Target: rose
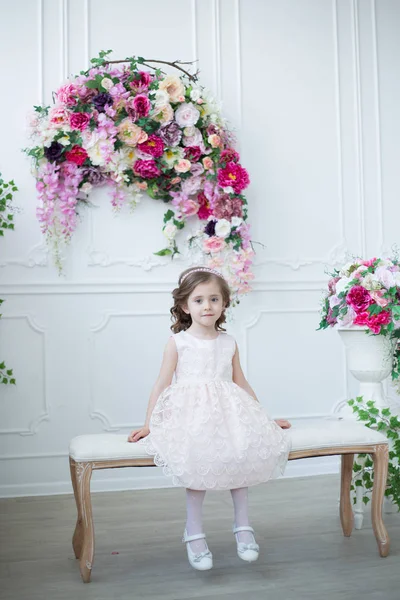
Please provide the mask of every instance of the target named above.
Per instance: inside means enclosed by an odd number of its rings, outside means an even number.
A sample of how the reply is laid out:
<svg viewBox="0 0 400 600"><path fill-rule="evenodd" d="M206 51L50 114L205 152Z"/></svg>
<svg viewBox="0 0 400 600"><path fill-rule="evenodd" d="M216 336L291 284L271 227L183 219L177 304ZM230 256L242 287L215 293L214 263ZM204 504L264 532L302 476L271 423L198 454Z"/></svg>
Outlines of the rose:
<svg viewBox="0 0 400 600"><path fill-rule="evenodd" d="M371 297L379 306L384 308L388 305L389 301L388 299L383 297L385 291L381 290L375 290L370 292Z"/></svg>
<svg viewBox="0 0 400 600"><path fill-rule="evenodd" d="M200 205L200 206L198 213L197 212L199 219L206 220L212 213L210 208L210 204L206 196L205 196L204 192L200 192L197 197L197 200ZM215 230L215 228L213 233L214 235Z"/></svg>
<svg viewBox="0 0 400 600"><path fill-rule="evenodd" d="M105 112L105 106L107 105L111 105L113 104L113 100L112 96L107 92L103 92L105 93L100 93L93 97L92 102L97 110L101 113Z"/></svg>
<svg viewBox="0 0 400 600"><path fill-rule="evenodd" d="M70 151L66 153L66 157L67 161L74 163L79 166L81 166L85 161L88 157L88 154L85 149L77 145L74 145Z"/></svg>
<svg viewBox="0 0 400 600"><path fill-rule="evenodd" d="M175 103L183 100L179 100L185 93L185 88L180 78L175 75L167 75L159 84L159 89L166 91L168 93L170 101Z"/></svg>
<svg viewBox="0 0 400 600"><path fill-rule="evenodd" d="M192 126L193 127L185 127L184 132L183 144L185 147L194 146L199 146L200 148L204 145L203 138L201 131L197 128Z"/></svg>
<svg viewBox="0 0 400 600"><path fill-rule="evenodd" d="M187 216L191 216L197 213L199 209L199 207L198 203L192 200L188 200L183 203L182 208L182 212Z"/></svg>
<svg viewBox="0 0 400 600"><path fill-rule="evenodd" d="M164 149L164 144L162 140L159 136L152 134L147 140L143 142L138 144L137 147L140 151L156 158L162 156Z"/></svg>
<svg viewBox="0 0 400 600"><path fill-rule="evenodd" d="M199 146L189 146L185 148L184 153L185 158L193 162L197 162L200 159L201 155L201 150Z"/></svg>
<svg viewBox="0 0 400 600"><path fill-rule="evenodd" d="M184 180L181 187L182 191L185 195L190 196L196 193L200 190L202 183L202 178L193 176L194 177L188 177L190 178Z"/></svg>
<svg viewBox="0 0 400 600"><path fill-rule="evenodd" d="M145 179L148 179L160 176L161 172L158 167L154 160L146 160L138 159L135 163L133 167L135 174Z"/></svg>
<svg viewBox="0 0 400 600"><path fill-rule="evenodd" d="M200 163L192 163L191 166L190 171L194 176L198 176L204 173L204 168L202 164ZM399 273L399 277L400 279L400 275Z"/></svg>
<svg viewBox="0 0 400 600"><path fill-rule="evenodd" d="M95 186L98 186L105 183L107 179L106 175L99 169L92 167L87 167L82 170L83 179L87 179L89 183Z"/></svg>
<svg viewBox="0 0 400 600"><path fill-rule="evenodd" d="M346 303L354 309L356 313L360 313L365 311L368 306L373 302L369 292L363 287L359 285L354 285L350 290L347 295L346 299Z"/></svg>
<svg viewBox="0 0 400 600"><path fill-rule="evenodd" d="M391 320L391 316L389 311L382 311L380 314L371 315L367 312L362 312L358 314L354 320L354 324L362 326L366 326L375 334L380 334L382 325L388 325Z"/></svg>
<svg viewBox="0 0 400 600"><path fill-rule="evenodd" d="M150 111L151 105L149 98L145 95L143 94L139 94L134 98L133 103L133 107L139 117L147 117Z"/></svg>
<svg viewBox="0 0 400 600"><path fill-rule="evenodd" d="M154 120L161 123L168 123L172 121L174 115L173 110L170 104L167 104L163 106L156 106L152 112L151 117Z"/></svg>
<svg viewBox="0 0 400 600"><path fill-rule="evenodd" d="M212 253L221 251L222 249L225 245L225 243L223 239L218 237L213 236L203 241L203 249L205 252Z"/></svg>
<svg viewBox="0 0 400 600"><path fill-rule="evenodd" d="M395 287L395 282L394 278L393 273L383 266L381 266L376 269L375 274L375 278L379 280L385 288L389 290L390 288Z"/></svg>
<svg viewBox="0 0 400 600"><path fill-rule="evenodd" d="M108 91L114 86L114 84L112 80L108 77L104 77L101 82L101 86Z"/></svg>
<svg viewBox="0 0 400 600"><path fill-rule="evenodd" d="M231 186L236 193L240 193L248 186L250 181L247 171L238 163L228 162L224 168L218 170L218 183L222 188Z"/></svg>
<svg viewBox="0 0 400 600"><path fill-rule="evenodd" d="M174 165L174 169L179 173L184 173L190 170L191 165L190 161L185 159L181 159L178 163Z"/></svg>
<svg viewBox="0 0 400 600"><path fill-rule="evenodd" d="M201 89L197 88L193 88L190 93L190 97L192 101L196 102L200 99L201 95Z"/></svg>
<svg viewBox="0 0 400 600"><path fill-rule="evenodd" d="M208 137L208 141L210 145L214 148L220 147L221 145L221 140L220 136L216 134L213 134Z"/></svg>
<svg viewBox="0 0 400 600"><path fill-rule="evenodd" d="M60 125L68 122L68 111L63 107L59 106L57 107L53 107L49 112L50 123L57 125Z"/></svg>
<svg viewBox="0 0 400 600"><path fill-rule="evenodd" d="M63 146L54 140L50 145L49 147L45 147L44 152L45 157L51 162L53 162L57 160L62 156L63 150Z"/></svg>
<svg viewBox="0 0 400 600"><path fill-rule="evenodd" d="M175 224L171 222L169 222L163 227L163 232L168 241L172 241L174 238L177 232L177 228Z"/></svg>
<svg viewBox="0 0 400 600"><path fill-rule="evenodd" d="M202 160L204 168L207 170L212 169L214 163L210 157L206 157Z"/></svg>
<svg viewBox="0 0 400 600"><path fill-rule="evenodd" d="M338 295L343 292L344 292L351 280L351 278L347 277L340 277L336 284L336 294Z"/></svg>
<svg viewBox="0 0 400 600"><path fill-rule="evenodd" d="M90 114L86 113L75 112L70 115L70 120L69 118L71 128L76 129L82 131L87 128L91 118Z"/></svg>
<svg viewBox="0 0 400 600"><path fill-rule="evenodd" d="M147 90L152 80L152 76L147 72L140 71L135 74L135 80L129 84L132 89L138 93L142 92Z"/></svg>
<svg viewBox="0 0 400 600"><path fill-rule="evenodd" d="M126 118L117 126L118 132L118 137L129 146L135 146L139 144L144 142L149 138L146 132L138 126L131 122L130 118Z"/></svg>
<svg viewBox="0 0 400 600"><path fill-rule="evenodd" d="M191 103L184 103L179 106L175 112L175 119L180 127L187 127L194 126L197 122L200 116L199 110Z"/></svg>
<svg viewBox="0 0 400 600"><path fill-rule="evenodd" d="M158 133L160 137L164 142L167 146L172 147L178 146L181 140L182 136L182 132L177 123L173 121L164 125L159 128Z"/></svg>
<svg viewBox="0 0 400 600"><path fill-rule="evenodd" d="M342 327L346 327L353 324L355 317L356 319L356 314L354 310L351 306L348 306L347 313L343 315L342 316L338 315L337 320L338 325Z"/></svg>
<svg viewBox="0 0 400 600"><path fill-rule="evenodd" d="M228 237L231 231L231 227L229 221L225 219L219 219L215 227L215 232L216 236L223 238L224 238Z"/></svg>

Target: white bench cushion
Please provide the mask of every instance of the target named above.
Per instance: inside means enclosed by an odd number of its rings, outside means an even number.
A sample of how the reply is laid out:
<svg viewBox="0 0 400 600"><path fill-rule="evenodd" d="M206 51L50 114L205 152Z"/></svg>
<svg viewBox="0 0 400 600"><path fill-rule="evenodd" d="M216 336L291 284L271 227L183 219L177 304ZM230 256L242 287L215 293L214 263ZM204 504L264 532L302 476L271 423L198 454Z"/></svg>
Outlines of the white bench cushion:
<svg viewBox="0 0 400 600"><path fill-rule="evenodd" d="M361 444L377 444L386 443L387 439L382 433L372 430L352 419L340 419L336 418L306 419L292 426L289 432L292 442L292 451L303 450L309 450L332 447L337 448L351 446L356 447ZM77 462L85 462L124 459L149 458L142 445L127 442L127 434L90 434L74 437L70 443L69 454L71 458Z"/></svg>

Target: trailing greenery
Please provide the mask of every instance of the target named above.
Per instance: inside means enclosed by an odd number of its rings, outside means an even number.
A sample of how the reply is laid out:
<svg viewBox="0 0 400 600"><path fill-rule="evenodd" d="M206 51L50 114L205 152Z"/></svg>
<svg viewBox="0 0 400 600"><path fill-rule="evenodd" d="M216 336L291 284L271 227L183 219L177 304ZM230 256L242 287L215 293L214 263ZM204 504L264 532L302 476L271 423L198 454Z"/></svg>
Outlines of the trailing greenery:
<svg viewBox="0 0 400 600"><path fill-rule="evenodd" d="M13 180L6 182L3 180L0 172L0 237L4 237L5 230L14 230L14 224L13 220L14 216L14 208L12 205L13 195L18 189ZM15 379L13 376L13 370L7 367L5 362L3 360L0 364L0 383L5 384L15 384ZM4 300L0 299L0 307Z"/></svg>
<svg viewBox="0 0 400 600"><path fill-rule="evenodd" d="M361 421L367 426L383 433L389 439L389 456L388 479L385 496L391 498L400 511L400 470L399 466L400 454L400 421L397 416L393 415L389 408L380 409L375 406L375 402L371 400L365 402L361 395L355 399L349 400L348 403L360 421ZM374 477L373 462L370 456L366 454L358 454L355 460L353 468L353 479L351 488L353 491L357 487L363 487L363 501L365 505L369 502L373 486Z"/></svg>

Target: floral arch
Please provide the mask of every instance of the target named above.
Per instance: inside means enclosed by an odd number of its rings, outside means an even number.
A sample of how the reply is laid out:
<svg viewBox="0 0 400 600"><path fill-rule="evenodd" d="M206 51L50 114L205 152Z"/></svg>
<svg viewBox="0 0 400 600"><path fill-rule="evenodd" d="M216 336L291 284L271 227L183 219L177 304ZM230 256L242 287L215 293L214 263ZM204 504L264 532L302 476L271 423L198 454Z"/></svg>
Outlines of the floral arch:
<svg viewBox="0 0 400 600"><path fill-rule="evenodd" d="M249 182L248 172L241 166L239 155L233 148L234 138L222 116L217 102L198 81L198 76L185 70L182 65L189 63L148 60L141 57L132 57L122 61L108 60L109 51L101 51L98 58L91 59L92 66L62 85L54 95L53 107L36 107L31 123L32 145L24 151L33 159L39 202L37 214L42 231L53 248L56 262L61 270L60 248L70 241L77 226L77 218L80 205L87 204L91 189L106 184L110 185L112 205L116 211L126 204L134 208L144 193L167 204L162 226L167 245L154 254L173 257L179 252L177 235L189 219L197 219L196 228L187 245L200 253L204 263L223 272L231 287L234 305L250 288L253 253L247 219L247 203L243 193ZM168 75L149 63L163 63L178 69L179 75Z"/></svg>

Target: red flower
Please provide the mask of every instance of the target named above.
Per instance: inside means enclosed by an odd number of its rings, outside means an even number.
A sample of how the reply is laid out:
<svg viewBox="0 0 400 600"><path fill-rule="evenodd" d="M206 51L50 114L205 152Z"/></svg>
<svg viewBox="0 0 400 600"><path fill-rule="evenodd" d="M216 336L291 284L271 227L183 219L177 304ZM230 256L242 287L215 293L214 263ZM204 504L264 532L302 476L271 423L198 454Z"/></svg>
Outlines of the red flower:
<svg viewBox="0 0 400 600"><path fill-rule="evenodd" d="M354 309L356 313L360 313L364 312L367 308L373 301L368 291L364 287L359 285L354 285L350 290L347 295L346 299L346 303Z"/></svg>
<svg viewBox="0 0 400 600"><path fill-rule="evenodd" d="M200 147L198 146L190 146L185 148L184 153L185 159L187 159L191 161L191 162L195 162L199 161L200 158L202 153Z"/></svg>
<svg viewBox="0 0 400 600"><path fill-rule="evenodd" d="M220 157L221 161L226 163L229 162L235 162L235 163L239 161L239 155L235 150L231 148L227 148L221 152L221 156Z"/></svg>
<svg viewBox="0 0 400 600"><path fill-rule="evenodd" d="M146 160L138 159L134 164L133 169L135 174L145 179L148 179L157 177L162 174L154 160Z"/></svg>
<svg viewBox="0 0 400 600"><path fill-rule="evenodd" d="M156 158L162 156L164 149L164 144L162 140L159 136L153 134L144 142L137 145L137 148L142 152Z"/></svg>
<svg viewBox="0 0 400 600"><path fill-rule="evenodd" d="M208 218L212 213L211 209L210 208L210 204L207 198L203 192L200 192L197 197L197 201L200 205L200 207L197 213L198 217L203 220L207 220Z"/></svg>
<svg viewBox="0 0 400 600"><path fill-rule="evenodd" d="M79 166L83 165L83 164L88 157L86 150L81 147L77 145L74 145L70 151L66 153L66 157L67 161L72 162Z"/></svg>
<svg viewBox="0 0 400 600"><path fill-rule="evenodd" d="M240 193L248 186L250 182L248 174L246 170L239 164L231 161L226 164L225 168L218 170L218 181L219 185L223 188L232 187L235 193Z"/></svg>
<svg viewBox="0 0 400 600"><path fill-rule="evenodd" d="M133 101L133 107L139 117L147 117L149 113L151 106L150 100L147 96L143 94L136 95Z"/></svg>

